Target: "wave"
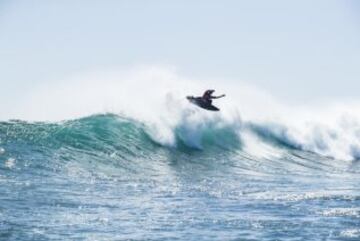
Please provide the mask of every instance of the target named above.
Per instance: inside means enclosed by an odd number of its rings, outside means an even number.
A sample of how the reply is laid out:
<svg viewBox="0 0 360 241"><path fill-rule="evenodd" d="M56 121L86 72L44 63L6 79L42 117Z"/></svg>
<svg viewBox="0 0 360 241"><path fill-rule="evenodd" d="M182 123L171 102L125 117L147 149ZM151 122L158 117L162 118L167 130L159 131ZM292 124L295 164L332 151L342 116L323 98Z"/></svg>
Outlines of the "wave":
<svg viewBox="0 0 360 241"><path fill-rule="evenodd" d="M5 122L0 122L0 138L3 145L11 143L24 144L40 147L45 147L54 149L65 148L72 148L83 151L104 152L109 152L123 148L123 150L130 153L138 151L142 152L151 147L160 147L173 149L206 151L210 149L217 148L225 150L232 148L240 148L240 139L237 132L237 127L210 120L204 122L191 124L188 120L175 126L171 134L175 139L170 141L165 141L166 130L161 133L156 131L160 128L153 123L145 123L127 117L123 117L113 114L99 114L83 118L55 123L37 122L29 122L16 120Z"/></svg>
<svg viewBox="0 0 360 241"><path fill-rule="evenodd" d="M73 120L52 123L42 122L9 121L0 123L0 141L1 155L9 154L8 158L16 158L27 152L31 152L32 158L36 158L37 153L54 159L59 158L63 161L71 159L87 159L102 161L109 158L120 161L152 160L166 154L185 155L190 159L194 155L200 158L220 159L225 155L231 155L233 159L240 160L246 158L259 161L270 159L274 160L299 159L311 158L315 162L330 162L337 163L333 156L322 154L332 143L322 143L327 140L323 135L313 142L305 143L286 126L272 123L256 123L243 121L239 118L227 119L220 116L204 116L201 111L192 109L184 112L178 122L172 123L145 122L127 117L113 114L100 114ZM358 152L351 152L351 160L356 160ZM349 160L340 159L343 164L348 164Z"/></svg>
<svg viewBox="0 0 360 241"><path fill-rule="evenodd" d="M75 77L57 84L47 84L29 92L29 96L25 96L17 102L13 101L12 107L0 108L0 115L2 119L16 118L29 121L5 121L0 124L0 137L3 143L0 147L0 154L7 149L6 143L13 142L34 146L47 146L55 149L68 148L93 152L108 153L114 152L119 153L119 149L133 154L146 152L148 148L160 147L164 149L209 152L236 152L245 153L255 157L279 156L292 151L301 151L347 162L360 160L360 116L356 116L356 105L325 110L321 108L288 108L267 94L255 88L239 83L233 84L207 81L206 84L198 81L182 78L171 71L160 68L132 69L128 72L92 73L88 75ZM199 93L210 86L216 86L227 94L229 98L219 99L220 113L208 113L191 106L183 96ZM114 113L112 114L93 114L95 113ZM33 122L41 119L44 122Z"/></svg>

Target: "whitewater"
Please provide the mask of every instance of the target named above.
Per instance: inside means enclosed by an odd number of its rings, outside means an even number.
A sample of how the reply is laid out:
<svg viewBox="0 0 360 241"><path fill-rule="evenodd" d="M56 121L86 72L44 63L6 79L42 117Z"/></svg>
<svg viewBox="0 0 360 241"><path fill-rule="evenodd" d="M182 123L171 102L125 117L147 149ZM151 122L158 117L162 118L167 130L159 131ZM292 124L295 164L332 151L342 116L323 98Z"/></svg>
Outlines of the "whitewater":
<svg viewBox="0 0 360 241"><path fill-rule="evenodd" d="M138 67L128 70L92 72L53 82L41 83L14 100L3 102L0 113L0 240L360 240L360 118L357 102L335 102L301 105L282 103L264 91L242 82L217 80L198 80L180 76L173 68L154 67ZM204 111L185 100L185 95L200 95L206 88L215 88L218 94L226 93L226 98L215 101L222 111L218 113Z"/></svg>

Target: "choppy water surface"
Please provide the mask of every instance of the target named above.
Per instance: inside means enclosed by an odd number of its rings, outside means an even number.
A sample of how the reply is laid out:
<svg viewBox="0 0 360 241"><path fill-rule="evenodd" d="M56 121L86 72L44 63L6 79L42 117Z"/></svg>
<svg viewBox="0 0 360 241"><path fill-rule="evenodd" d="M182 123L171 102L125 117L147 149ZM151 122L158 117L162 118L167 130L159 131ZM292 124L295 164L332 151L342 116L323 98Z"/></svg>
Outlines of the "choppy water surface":
<svg viewBox="0 0 360 241"><path fill-rule="evenodd" d="M294 142L258 124L250 123L216 125L210 122L197 126L181 123L172 130L175 142L168 145L158 140L155 129L147 124L113 115L97 115L81 119L57 123L31 123L19 121L0 122L0 240L211 240L360 240L360 163L355 159L343 160L320 154Z"/></svg>

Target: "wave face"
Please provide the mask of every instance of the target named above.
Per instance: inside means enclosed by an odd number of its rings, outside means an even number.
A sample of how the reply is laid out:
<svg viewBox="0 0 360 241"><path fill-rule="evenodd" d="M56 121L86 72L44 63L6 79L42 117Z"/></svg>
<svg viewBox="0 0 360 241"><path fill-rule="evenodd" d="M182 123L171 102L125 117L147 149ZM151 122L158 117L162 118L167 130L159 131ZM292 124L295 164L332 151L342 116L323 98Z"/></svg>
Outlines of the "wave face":
<svg viewBox="0 0 360 241"><path fill-rule="evenodd" d="M360 190L358 186L360 179L360 167L355 158L338 159L326 152L326 137L322 136L314 145L303 142L292 133L288 126L279 124L244 121L237 117L230 119L200 115L198 109L183 111L177 122L152 122L111 114L96 115L68 121L56 122L39 122L9 121L0 123L0 189L1 195L0 208L0 238L8 240L47 240L51 239L108 240L176 239L187 240L220 240L247 239L255 240L294 239L319 240L356 239L360 237L359 222Z"/></svg>

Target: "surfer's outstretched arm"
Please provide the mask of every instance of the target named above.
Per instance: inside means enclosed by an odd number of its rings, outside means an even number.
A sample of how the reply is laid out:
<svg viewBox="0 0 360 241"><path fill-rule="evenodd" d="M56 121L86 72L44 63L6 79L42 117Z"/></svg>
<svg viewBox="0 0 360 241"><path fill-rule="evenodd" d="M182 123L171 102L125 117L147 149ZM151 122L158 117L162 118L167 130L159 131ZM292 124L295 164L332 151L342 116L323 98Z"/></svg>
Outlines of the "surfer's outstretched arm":
<svg viewBox="0 0 360 241"><path fill-rule="evenodd" d="M225 95L224 93L223 95L217 96L212 96L212 99L218 99L226 96Z"/></svg>

